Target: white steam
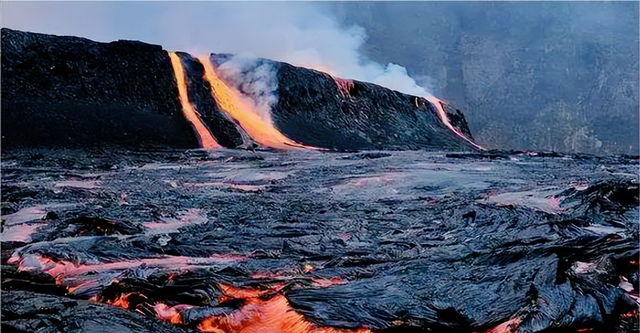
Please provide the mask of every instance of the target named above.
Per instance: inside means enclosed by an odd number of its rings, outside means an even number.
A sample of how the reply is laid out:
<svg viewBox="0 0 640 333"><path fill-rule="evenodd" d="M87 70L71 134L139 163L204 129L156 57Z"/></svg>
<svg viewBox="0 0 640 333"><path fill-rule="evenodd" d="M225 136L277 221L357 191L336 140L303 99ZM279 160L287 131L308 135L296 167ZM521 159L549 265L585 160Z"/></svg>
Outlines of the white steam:
<svg viewBox="0 0 640 333"><path fill-rule="evenodd" d="M217 23L220 27L211 31L230 31L228 36L223 33L214 32L211 41L213 52L248 53L261 57L290 63L294 65L318 69L339 77L375 83L408 94L423 96L429 96L428 91L411 78L404 67L391 63L384 65L372 61L362 56L361 49L366 39L366 32L360 26L341 27L328 11L322 11L317 5L298 3L272 3L268 5L252 3L250 4L222 4L217 7L221 16Z"/></svg>
<svg viewBox="0 0 640 333"><path fill-rule="evenodd" d="M35 32L80 36L102 41L125 39L139 40L162 45L169 50L187 51L195 55L212 53L250 53L256 56L323 70L339 77L376 83L405 93L425 96L428 92L408 76L405 68L394 64L383 65L371 61L362 56L361 49L366 39L366 32L359 26L344 27L340 25L325 4L304 2L109 2L4 2L2 16L3 26Z"/></svg>
<svg viewBox="0 0 640 333"><path fill-rule="evenodd" d="M262 119L270 123L271 121L271 109L278 101L276 92L278 86L277 82L277 78L271 64L267 63L259 63L257 58L251 54L241 53L234 56L228 61L219 66L217 71L223 80L250 97L254 105L254 109Z"/></svg>

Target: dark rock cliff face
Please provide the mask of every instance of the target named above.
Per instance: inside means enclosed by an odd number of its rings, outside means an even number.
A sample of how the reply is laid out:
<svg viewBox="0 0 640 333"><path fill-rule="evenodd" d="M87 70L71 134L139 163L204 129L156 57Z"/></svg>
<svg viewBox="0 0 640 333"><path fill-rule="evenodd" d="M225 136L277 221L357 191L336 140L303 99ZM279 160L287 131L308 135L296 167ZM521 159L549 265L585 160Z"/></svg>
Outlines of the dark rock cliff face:
<svg viewBox="0 0 640 333"><path fill-rule="evenodd" d="M175 78L167 52L159 46L133 41L100 43L77 37L61 37L2 29L2 144L4 150L22 147L53 146L106 146L117 145L132 148L197 148L198 142L189 124L182 115ZM272 119L279 130L293 140L308 145L335 150L396 149L464 150L473 149L469 143L446 128L435 112L435 107L424 99L407 95L368 83L354 81L343 91L331 76L317 71L266 60L258 60L257 63L269 63L276 73L277 101L272 107ZM224 147L245 147L253 145L239 127L223 115L208 91L209 85L202 77L203 69L198 60L187 54L179 53L185 68L190 99L217 141ZM471 139L471 135L461 113L447 110L452 123ZM214 55L210 57L218 65L230 60L230 55Z"/></svg>
<svg viewBox="0 0 640 333"><path fill-rule="evenodd" d="M319 75L316 71L294 67L287 64L281 64L278 71L279 95L279 102L275 110L276 122L283 131L292 137L309 144L329 148L374 149L418 149L422 148L464 150L468 146L461 140L454 137L438 118L434 106L423 100L421 106L416 97L385 89L370 83L354 81L346 96L341 95L334 80L329 75ZM462 116L456 126L467 128ZM323 124L318 129L317 124Z"/></svg>
<svg viewBox="0 0 640 333"><path fill-rule="evenodd" d="M135 147L165 147L182 148L197 147L198 143L189 125L182 115L175 82L167 53L159 46L130 41L119 41L105 44L74 37L60 37L2 29L2 141L3 151L14 147L53 146L107 146L113 144Z"/></svg>

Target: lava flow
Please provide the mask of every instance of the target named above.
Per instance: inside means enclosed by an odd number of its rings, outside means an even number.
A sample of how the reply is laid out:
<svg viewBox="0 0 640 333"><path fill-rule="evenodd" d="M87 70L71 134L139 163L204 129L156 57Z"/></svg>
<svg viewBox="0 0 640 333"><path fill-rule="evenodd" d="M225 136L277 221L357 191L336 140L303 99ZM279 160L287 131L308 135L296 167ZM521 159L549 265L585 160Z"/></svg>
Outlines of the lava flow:
<svg viewBox="0 0 640 333"><path fill-rule="evenodd" d="M208 149L217 148L223 148L217 142L209 130L204 124L200 118L198 113L191 104L189 100L185 78L185 73L180 59L175 52L169 52L169 54L175 75L179 93L179 97L185 117L191 124L193 128L194 128L200 144L202 148Z"/></svg>
<svg viewBox="0 0 640 333"><path fill-rule="evenodd" d="M13 256L6 262L10 264L18 264L18 271L41 271L53 277L59 285L64 285L63 280L68 277L77 276L89 273L97 273L107 271L120 271L140 267L151 268L149 267L166 268L177 270L187 270L190 268L215 264L222 264L245 260L243 257L232 255L228 256L224 255L214 255L207 257L166 256L155 258L145 258L139 259L97 264L76 264L72 262L62 260L58 261L47 257L36 255L30 255L23 258L17 256Z"/></svg>
<svg viewBox="0 0 640 333"><path fill-rule="evenodd" d="M339 78L334 76L331 76L343 97L348 97L350 94L351 89L353 89L354 85L353 81L348 79Z"/></svg>
<svg viewBox="0 0 640 333"><path fill-rule="evenodd" d="M342 332L363 333L372 333L367 327L354 330L345 330L328 327L319 327L306 319L292 308L285 296L279 293L265 300L265 296L270 290L262 291L258 290L240 289L224 285L219 285L225 297L235 299L244 299L244 305L236 311L226 316L214 316L205 319L198 325L198 329L204 332L213 332L217 333L228 332L235 332L248 333L252 332L269 333L338 333Z"/></svg>
<svg viewBox="0 0 640 333"><path fill-rule="evenodd" d="M474 147L480 150L486 150L485 148L475 143L468 138L457 128L452 125L443 107L443 102L439 99L432 95L429 95L425 98L436 107L437 114L445 126Z"/></svg>
<svg viewBox="0 0 640 333"><path fill-rule="evenodd" d="M203 64L205 72L204 73L205 79L210 83L212 96L225 114L226 114L236 122L258 143L267 147L279 149L290 149L294 148L303 149L314 149L316 148L303 145L288 138L275 128L271 122L262 118L255 109L253 103L223 82L217 75L208 57L199 55L198 59Z"/></svg>

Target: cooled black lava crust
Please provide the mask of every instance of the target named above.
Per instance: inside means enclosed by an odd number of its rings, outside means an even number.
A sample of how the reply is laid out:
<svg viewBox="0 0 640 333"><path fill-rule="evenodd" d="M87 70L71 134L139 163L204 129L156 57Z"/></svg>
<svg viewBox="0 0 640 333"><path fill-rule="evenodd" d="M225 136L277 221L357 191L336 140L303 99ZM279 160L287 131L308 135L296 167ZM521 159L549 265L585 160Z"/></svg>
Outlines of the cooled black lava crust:
<svg viewBox="0 0 640 333"><path fill-rule="evenodd" d="M315 153L286 153L227 150L207 154L200 151L152 152L41 150L13 152L2 160L3 238L24 226L40 227L23 242L2 242L3 328L46 327L56 321L55 332L69 331L75 309L86 317L85 299L96 296L107 298L134 291L146 296L135 307L146 314L155 302L196 305L184 318L202 318L213 313L229 313L242 304L218 304L218 282L251 289L276 283L286 284L282 292L296 310L322 325L404 331L479 332L513 318L521 318L520 332L565 332L588 327L596 332L631 332L638 329L637 316L627 315L638 307L631 297L638 294L638 160L626 157L546 156L517 153L452 154L417 152ZM198 266L136 267L61 277L57 283L29 258L44 257L57 261L91 265L168 257L209 258L213 254L231 260ZM22 258L30 271L18 272L16 264L6 264L11 256ZM84 282L84 287L71 292L72 302L57 296ZM134 319L118 314L113 320L123 327ZM337 279L340 283L323 287L313 281ZM95 316L111 316L115 310L101 310ZM155 321L153 312L145 319L135 319Z"/></svg>

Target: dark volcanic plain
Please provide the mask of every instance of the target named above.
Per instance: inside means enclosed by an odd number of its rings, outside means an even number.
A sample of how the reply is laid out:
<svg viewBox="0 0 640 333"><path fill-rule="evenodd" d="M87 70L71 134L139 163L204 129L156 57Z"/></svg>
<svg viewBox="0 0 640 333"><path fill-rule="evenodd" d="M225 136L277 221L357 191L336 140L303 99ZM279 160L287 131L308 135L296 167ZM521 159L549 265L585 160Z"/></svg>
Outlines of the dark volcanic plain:
<svg viewBox="0 0 640 333"><path fill-rule="evenodd" d="M587 327L602 332L637 331L637 317L619 319L637 307L633 300L638 290L638 166L637 159L566 156L533 156L519 153L452 154L421 152L301 153L233 151L118 152L112 153L65 150L29 150L2 158L4 239L39 228L19 242L3 241L3 327L32 331L45 328L66 333L74 326L89 328L97 322L116 315L118 325L131 326L128 331L145 332L156 322L81 301L97 295L106 302L131 291L145 296L130 309L148 309L156 303L197 305L204 314L231 312L242 304L218 304L221 283L248 288L262 288L284 282L282 292L297 311L324 325L384 330L400 326L448 332L482 331L511 318L521 318L520 332L573 330ZM57 282L45 272L55 266L41 258L93 267L85 272L62 271ZM188 258L170 266L143 262L151 258L179 258ZM18 266L5 264L12 254L19 259ZM103 264L127 261L134 265L110 266ZM101 310L89 316L87 306Z"/></svg>

